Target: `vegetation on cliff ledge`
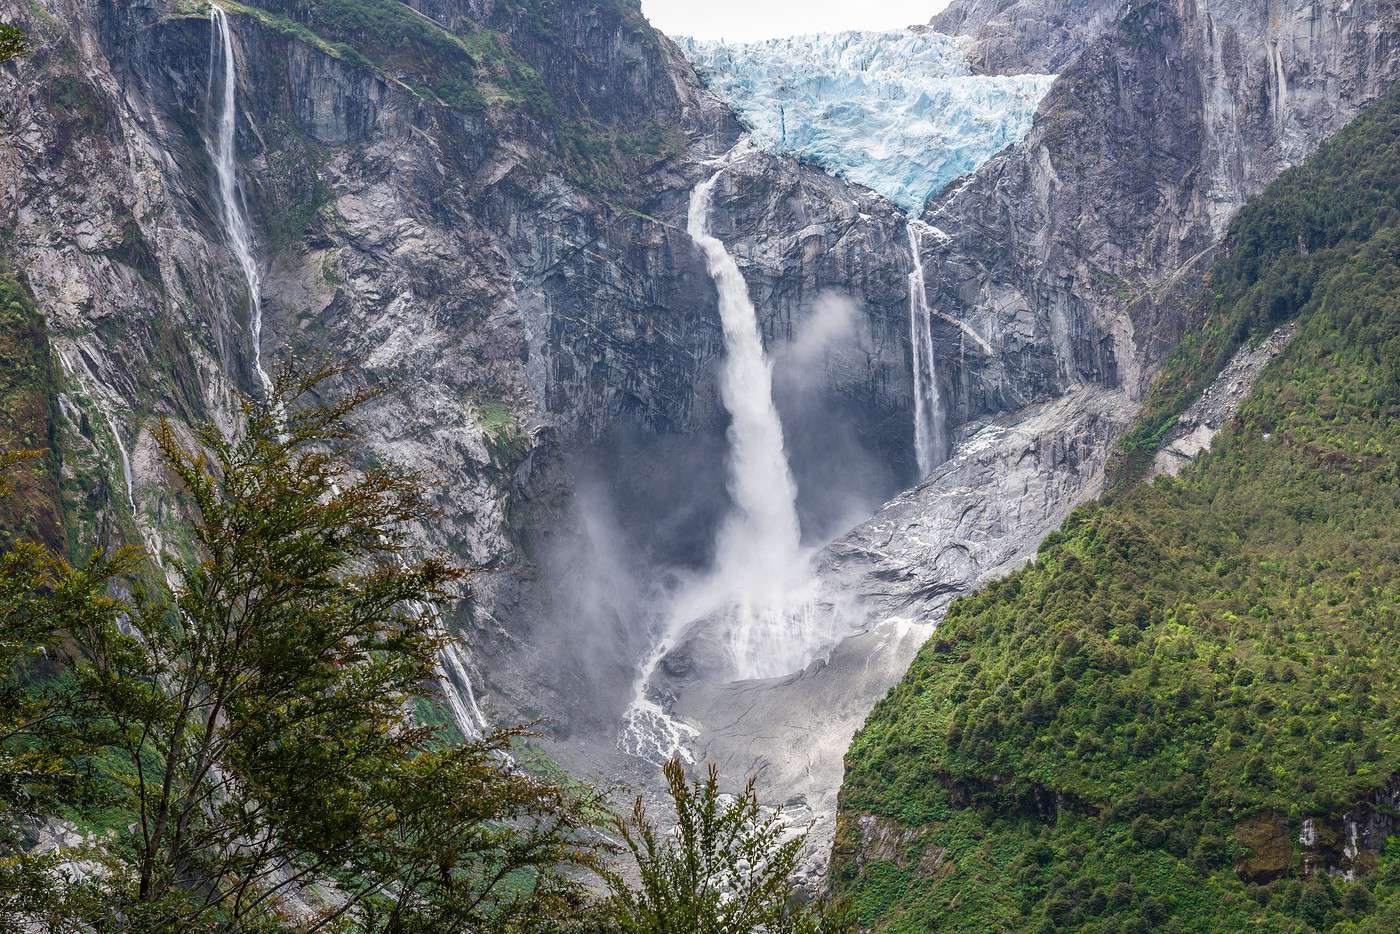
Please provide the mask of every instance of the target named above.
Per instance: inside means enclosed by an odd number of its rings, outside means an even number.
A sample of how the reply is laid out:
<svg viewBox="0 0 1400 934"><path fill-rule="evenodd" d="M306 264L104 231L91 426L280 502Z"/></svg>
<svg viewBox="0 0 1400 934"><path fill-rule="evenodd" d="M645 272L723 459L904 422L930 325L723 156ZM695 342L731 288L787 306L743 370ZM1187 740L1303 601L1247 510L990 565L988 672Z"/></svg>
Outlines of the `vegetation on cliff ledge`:
<svg viewBox="0 0 1400 934"><path fill-rule="evenodd" d="M560 170L569 180L594 193L612 193L626 188L638 167L675 156L683 147L682 137L673 127L644 122L618 121L593 111L566 66L556 69L566 77L551 87L541 69L549 70L560 53L559 20L567 11L556 2L506 3L498 11L460 16L454 22L441 22L397 0L221 0L227 8L249 15L263 27L296 39L348 64L375 72L422 98L474 118L500 116L520 126L522 116L547 138ZM617 28L623 47L659 42L635 3L618 0L596 0L584 15Z"/></svg>
<svg viewBox="0 0 1400 934"><path fill-rule="evenodd" d="M43 318L23 288L0 263L0 451L45 450L44 454L11 465L9 480L11 488L8 496L0 500L0 533L24 533L55 547L62 546L63 520L59 497L58 461L49 451L53 448L56 373Z"/></svg>
<svg viewBox="0 0 1400 934"><path fill-rule="evenodd" d="M1238 216L1209 280L1204 328L1184 342L1127 442L1126 459L1147 460L1171 422L1240 343L1295 318L1300 330L1208 453L1177 478L1126 486L1110 501L1081 509L1043 544L1032 566L956 604L903 680L873 712L848 754L834 882L876 930L1278 931L1400 929L1400 838L1389 837L1400 765L1400 204L1400 90L1368 111L1304 166L1286 174ZM868 852L875 831L899 845Z"/></svg>
<svg viewBox="0 0 1400 934"><path fill-rule="evenodd" d="M306 2L283 0L254 0L249 6L233 6L251 13L265 25L283 29L298 38L316 37L337 56L353 64L375 70L424 97L466 112L480 112L496 102L530 109L548 115L554 106L537 72L513 53L505 39L493 30L472 26L456 33L398 0L313 0Z"/></svg>

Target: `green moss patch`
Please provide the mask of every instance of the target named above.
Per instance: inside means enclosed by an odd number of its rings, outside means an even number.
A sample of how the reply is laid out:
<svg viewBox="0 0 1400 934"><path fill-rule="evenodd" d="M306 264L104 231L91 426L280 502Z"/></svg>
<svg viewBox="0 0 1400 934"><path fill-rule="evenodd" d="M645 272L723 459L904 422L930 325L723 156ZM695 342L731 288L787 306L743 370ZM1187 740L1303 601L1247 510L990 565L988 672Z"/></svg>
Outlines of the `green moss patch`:
<svg viewBox="0 0 1400 934"><path fill-rule="evenodd" d="M64 544L64 526L59 496L59 475L55 420L56 373L44 319L20 283L0 265L0 451L41 450L45 453L13 468L8 477L14 492L0 503L0 531L35 538L61 550Z"/></svg>

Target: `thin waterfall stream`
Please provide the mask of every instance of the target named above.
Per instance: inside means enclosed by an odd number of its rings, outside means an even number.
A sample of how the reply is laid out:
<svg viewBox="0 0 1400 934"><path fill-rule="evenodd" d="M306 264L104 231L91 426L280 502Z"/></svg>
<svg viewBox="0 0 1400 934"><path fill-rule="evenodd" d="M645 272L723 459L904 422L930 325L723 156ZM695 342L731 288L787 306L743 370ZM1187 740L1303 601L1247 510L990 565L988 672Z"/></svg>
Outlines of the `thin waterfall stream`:
<svg viewBox="0 0 1400 934"><path fill-rule="evenodd" d="M238 180L237 139L237 78L232 32L226 12L216 4L210 4L211 31L208 93L214 131L206 141L216 176L220 213L228 245L243 273L248 294L253 367L263 395L270 395L274 387L262 363L261 346L262 316L261 273L254 251L255 240ZM440 651L438 680L449 712L460 733L468 739L480 738L490 727L479 706L467 666L465 648L454 638ZM414 613L436 613L435 608L414 606Z"/></svg>
<svg viewBox="0 0 1400 934"><path fill-rule="evenodd" d="M214 116L213 132L206 141L217 182L221 218L229 247L244 275L249 302L249 324L253 366L261 391L269 394L273 385L263 366L261 352L262 312L261 273L254 252L254 239L237 177L237 82L231 30L227 15L217 4L210 4L211 40L209 75L209 97ZM216 75L219 79L218 107L214 108Z"/></svg>
<svg viewBox="0 0 1400 934"><path fill-rule="evenodd" d="M922 241L922 224L911 217L906 224L912 259L912 270L909 277L909 312L914 404L914 430L916 457L920 479L926 478L947 454L942 402L938 385L932 333L932 314L928 302L925 272L921 253Z"/></svg>

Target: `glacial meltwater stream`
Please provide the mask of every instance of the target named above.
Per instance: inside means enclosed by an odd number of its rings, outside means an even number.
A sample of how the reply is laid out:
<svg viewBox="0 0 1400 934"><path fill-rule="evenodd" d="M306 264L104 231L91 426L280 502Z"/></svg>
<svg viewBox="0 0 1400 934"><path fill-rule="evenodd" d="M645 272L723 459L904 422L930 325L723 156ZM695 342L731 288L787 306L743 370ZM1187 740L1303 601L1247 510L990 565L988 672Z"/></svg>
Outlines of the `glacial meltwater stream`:
<svg viewBox="0 0 1400 934"><path fill-rule="evenodd" d="M783 429L773 397L772 365L765 352L758 317L741 271L721 240L708 229L714 190L723 172L723 167L691 192L687 230L702 253L716 289L725 350L719 385L721 400L730 417L726 479L733 506L717 533L713 568L675 596L661 637L642 667L621 744L635 754L658 758L684 753L683 743L694 730L671 719L649 693L650 682L659 664L681 639L702 626L724 650L729 676L737 680L774 677L798 670L831 639L811 606L813 587L809 553L802 547L796 489L784 445ZM748 148L742 142L728 158L736 158Z"/></svg>
<svg viewBox="0 0 1400 934"><path fill-rule="evenodd" d="M909 293L910 340L914 403L914 429L916 456L920 479L926 478L946 455L943 409L937 381L931 314L928 302L924 267L921 254L921 223L911 218L907 226L912 258Z"/></svg>

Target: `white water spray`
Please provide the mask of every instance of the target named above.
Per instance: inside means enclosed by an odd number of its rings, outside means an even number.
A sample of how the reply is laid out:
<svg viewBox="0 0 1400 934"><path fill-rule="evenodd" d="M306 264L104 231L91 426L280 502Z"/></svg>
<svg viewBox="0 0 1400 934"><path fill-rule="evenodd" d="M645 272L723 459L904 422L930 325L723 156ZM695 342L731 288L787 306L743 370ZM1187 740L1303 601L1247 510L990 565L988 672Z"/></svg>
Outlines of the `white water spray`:
<svg viewBox="0 0 1400 934"><path fill-rule="evenodd" d="M786 456L782 425L773 400L772 367L765 353L756 312L739 267L722 242L708 231L709 213L719 172L692 191L687 230L702 252L717 291L726 354L720 377L720 397L731 418L727 470L733 509L719 527L713 571L677 595L662 637L642 666L622 737L623 749L655 760L685 754L684 745L697 731L673 719L647 692L653 673L679 640L699 626L708 626L724 648L731 675L740 680L780 676L802 668L833 636L814 608L810 555L802 549L795 485Z"/></svg>
<svg viewBox="0 0 1400 934"><path fill-rule="evenodd" d="M799 522L796 509L796 489L785 454L783 432L772 394L772 369L764 351L755 311L743 275L722 242L708 232L708 216L718 173L693 191L689 207L688 232L702 251L717 290L726 353L720 380L721 399L732 420L729 430L728 484L735 508L722 524L716 544L717 576L739 584L735 596L750 607L780 599L802 565Z"/></svg>
<svg viewBox="0 0 1400 934"><path fill-rule="evenodd" d="M253 235L237 180L236 132L237 128L237 84L231 31L226 13L216 4L210 4L211 38L209 76L209 101L214 114L214 131L206 142L217 179L221 218L229 246L244 274L248 294L253 367L264 394L271 392L271 381L262 364L261 349L262 309L260 272L253 248ZM216 76L220 78L217 110L215 108Z"/></svg>
<svg viewBox="0 0 1400 934"><path fill-rule="evenodd" d="M920 479L927 477L942 460L946 451L942 405L937 380L932 331L932 317L928 303L924 268L921 253L921 236L919 222L911 218L907 224L913 267L909 280L909 304L910 332L914 394L914 428L916 455Z"/></svg>

